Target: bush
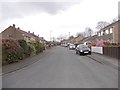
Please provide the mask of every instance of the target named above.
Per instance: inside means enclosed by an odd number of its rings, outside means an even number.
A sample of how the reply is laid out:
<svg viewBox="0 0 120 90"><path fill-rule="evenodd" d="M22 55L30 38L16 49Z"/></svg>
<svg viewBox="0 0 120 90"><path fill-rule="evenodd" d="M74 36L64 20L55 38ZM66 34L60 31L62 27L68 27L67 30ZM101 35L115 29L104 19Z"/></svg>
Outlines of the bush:
<svg viewBox="0 0 120 90"><path fill-rule="evenodd" d="M18 40L18 41L20 45L23 49L24 50L24 54L27 56L30 56L31 54L31 50L30 46L28 46L26 41L24 40Z"/></svg>
<svg viewBox="0 0 120 90"><path fill-rule="evenodd" d="M24 53L23 54L22 49L17 40L3 39L2 42L2 54L3 58L2 59L3 63L2 61L3 65L9 63L17 62L19 59L20 58L22 57ZM22 52L19 52L20 51Z"/></svg>
<svg viewBox="0 0 120 90"><path fill-rule="evenodd" d="M2 42L2 63L3 65L11 63L18 62L18 61L23 59L24 58L28 57L28 56L37 54L43 51L44 49L44 45L39 42L34 42L36 41L28 43L24 40L17 40L7 39L3 39Z"/></svg>
<svg viewBox="0 0 120 90"><path fill-rule="evenodd" d="M28 42L28 44L31 49L31 56L36 55L36 51L37 51L35 47L35 42L31 41L32 42Z"/></svg>
<svg viewBox="0 0 120 90"><path fill-rule="evenodd" d="M28 45L32 48L32 55L37 54L43 51L45 48L43 44L37 41L32 41L31 43L30 41Z"/></svg>
<svg viewBox="0 0 120 90"><path fill-rule="evenodd" d="M17 59L22 60L24 56L24 49L23 48L19 48L16 53Z"/></svg>
<svg viewBox="0 0 120 90"><path fill-rule="evenodd" d="M37 41L35 45L36 50L37 50L36 54L37 54L41 52L43 52L43 51L45 48L43 44Z"/></svg>

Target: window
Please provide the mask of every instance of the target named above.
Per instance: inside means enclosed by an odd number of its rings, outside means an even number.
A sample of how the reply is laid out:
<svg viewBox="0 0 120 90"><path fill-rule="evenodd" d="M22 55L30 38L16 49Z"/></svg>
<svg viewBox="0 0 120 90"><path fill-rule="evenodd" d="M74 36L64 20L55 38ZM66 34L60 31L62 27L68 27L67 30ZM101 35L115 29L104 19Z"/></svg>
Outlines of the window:
<svg viewBox="0 0 120 90"><path fill-rule="evenodd" d="M28 40L30 40L30 37L28 37Z"/></svg>
<svg viewBox="0 0 120 90"><path fill-rule="evenodd" d="M109 31L107 30L104 31L106 32L104 33L109 34Z"/></svg>
<svg viewBox="0 0 120 90"><path fill-rule="evenodd" d="M99 36L101 36L99 32L98 35Z"/></svg>
<svg viewBox="0 0 120 90"><path fill-rule="evenodd" d="M103 31L101 31L101 36L103 36Z"/></svg>
<svg viewBox="0 0 120 90"><path fill-rule="evenodd" d="M113 28L114 27L110 28L110 33L113 33Z"/></svg>

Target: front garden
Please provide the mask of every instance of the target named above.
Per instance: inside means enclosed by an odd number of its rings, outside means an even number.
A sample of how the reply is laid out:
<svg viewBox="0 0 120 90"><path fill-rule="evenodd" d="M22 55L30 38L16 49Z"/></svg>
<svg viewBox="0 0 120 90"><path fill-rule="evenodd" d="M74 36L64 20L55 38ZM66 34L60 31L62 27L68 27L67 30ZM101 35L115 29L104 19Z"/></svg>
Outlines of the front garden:
<svg viewBox="0 0 120 90"><path fill-rule="evenodd" d="M2 39L2 65L6 65L12 63L18 62L25 59L26 58L40 53L44 51L42 50L45 50L45 48L43 44L37 41L26 42L25 40L18 40L6 39Z"/></svg>

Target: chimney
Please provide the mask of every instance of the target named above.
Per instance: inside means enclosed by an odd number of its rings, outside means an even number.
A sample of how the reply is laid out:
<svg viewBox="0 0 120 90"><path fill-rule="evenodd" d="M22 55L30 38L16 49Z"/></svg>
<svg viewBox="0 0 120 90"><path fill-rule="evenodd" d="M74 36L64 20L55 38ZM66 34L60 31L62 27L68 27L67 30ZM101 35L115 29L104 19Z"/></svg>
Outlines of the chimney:
<svg viewBox="0 0 120 90"><path fill-rule="evenodd" d="M39 38L39 33L38 36Z"/></svg>
<svg viewBox="0 0 120 90"><path fill-rule="evenodd" d="M19 26L18 29L20 29Z"/></svg>
<svg viewBox="0 0 120 90"><path fill-rule="evenodd" d="M13 24L14 29L15 28L15 24Z"/></svg>
<svg viewBox="0 0 120 90"><path fill-rule="evenodd" d="M33 33L34 35L34 32Z"/></svg>
<svg viewBox="0 0 120 90"><path fill-rule="evenodd" d="M30 31L27 32L30 33Z"/></svg>

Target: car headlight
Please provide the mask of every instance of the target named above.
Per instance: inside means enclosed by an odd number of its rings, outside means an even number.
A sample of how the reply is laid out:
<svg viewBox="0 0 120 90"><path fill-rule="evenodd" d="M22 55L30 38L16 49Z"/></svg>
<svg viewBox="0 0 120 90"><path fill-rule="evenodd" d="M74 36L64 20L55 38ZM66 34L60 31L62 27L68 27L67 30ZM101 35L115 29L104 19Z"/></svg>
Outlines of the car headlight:
<svg viewBox="0 0 120 90"><path fill-rule="evenodd" d="M83 52L83 50L80 50L80 52Z"/></svg>

